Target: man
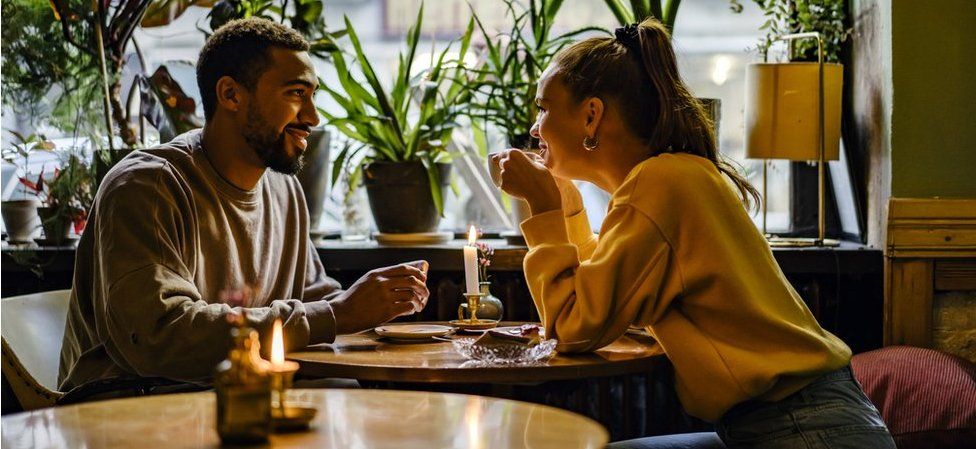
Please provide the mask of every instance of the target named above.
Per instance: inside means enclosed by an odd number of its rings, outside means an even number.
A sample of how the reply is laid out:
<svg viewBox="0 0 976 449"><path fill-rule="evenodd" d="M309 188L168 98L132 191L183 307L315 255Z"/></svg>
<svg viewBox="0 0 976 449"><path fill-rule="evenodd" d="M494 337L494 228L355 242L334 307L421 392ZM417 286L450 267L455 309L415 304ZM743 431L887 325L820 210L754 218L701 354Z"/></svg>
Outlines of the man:
<svg viewBox="0 0 976 449"><path fill-rule="evenodd" d="M132 153L107 175L97 195L88 226L80 241L58 379L62 392L85 385L132 384L142 391L158 379L195 382L209 379L216 364L226 356L229 343L228 314L236 313L234 305L246 307L249 324L266 336L274 320L282 319L286 344L292 349L334 340L336 334L357 332L423 308L429 295L423 261L373 270L345 291L326 274L308 235L308 214L301 189L294 175L300 168L310 128L320 123L312 98L319 84L308 53L308 43L295 31L266 20L248 19L229 23L213 34L202 49L196 71L206 118L205 128L181 135L168 144ZM252 292L245 304L225 304L228 293L246 287Z"/></svg>

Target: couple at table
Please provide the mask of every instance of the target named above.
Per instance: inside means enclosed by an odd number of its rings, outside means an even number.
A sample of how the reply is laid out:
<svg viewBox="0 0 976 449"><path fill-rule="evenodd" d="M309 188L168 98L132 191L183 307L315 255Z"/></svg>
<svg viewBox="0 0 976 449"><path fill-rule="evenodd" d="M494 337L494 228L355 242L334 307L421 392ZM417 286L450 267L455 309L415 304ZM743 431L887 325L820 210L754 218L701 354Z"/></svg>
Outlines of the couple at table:
<svg viewBox="0 0 976 449"><path fill-rule="evenodd" d="M614 37L586 39L559 53L537 86L539 114L531 132L541 143L538 156L511 149L495 154L502 189L528 203L533 215L520 225L530 247L524 266L527 281L548 336L558 338L561 352L593 351L615 340L633 325L651 332L674 365L677 392L688 413L714 423L718 432L621 442L628 447L894 447L881 418L850 375L848 346L821 328L782 273L744 207L759 197L743 177L719 158L710 122L681 80L666 29L654 20L618 29ZM308 218L294 173L300 166L308 130L319 122L311 98L318 83L302 38L283 26L247 19L218 30L203 47L197 70L207 121L205 127L159 147L134 153L112 170L97 195L91 222L81 241L62 360L61 385L68 388L111 376L158 377L185 380L205 379L225 352L229 306L217 300L221 290L236 285L253 286L248 316L254 327L265 330L276 317L283 320L290 347L331 341L337 333L354 332L424 308L428 295L423 268L408 263L371 272L345 291L326 275L307 236ZM599 236L592 233L573 179L586 180L613 195Z"/></svg>

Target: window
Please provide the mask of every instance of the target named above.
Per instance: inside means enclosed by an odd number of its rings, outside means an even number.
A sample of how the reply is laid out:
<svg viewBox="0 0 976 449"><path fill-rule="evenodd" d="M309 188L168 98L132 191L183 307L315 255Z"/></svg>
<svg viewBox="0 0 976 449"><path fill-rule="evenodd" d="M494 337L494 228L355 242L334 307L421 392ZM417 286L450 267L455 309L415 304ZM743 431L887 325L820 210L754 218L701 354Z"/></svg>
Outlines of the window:
<svg viewBox="0 0 976 449"><path fill-rule="evenodd" d="M730 11L728 0L684 0L680 6L673 35L682 75L696 96L721 99L720 150L724 155L742 167L750 180L761 189L761 162L745 160L743 148L744 65L758 57L750 49L758 40L762 16L756 5L743 1L744 12L737 14ZM412 24L422 0L339 0L326 2L324 14L331 29L341 29L345 14L356 27L368 55L381 79L394 75L397 53L403 49L404 34ZM136 30L136 39L146 59L148 73L170 60L195 61L205 38L197 26L207 28L205 8L191 7L182 17L167 27ZM487 175L487 168L480 163L456 167L458 195L448 194L442 229L463 230L470 222L489 229L503 230L507 223L499 215L497 201L488 199L489 191L472 174L479 169ZM427 53L433 48L442 49L446 43L460 35L470 16L467 0L425 0L425 40L418 47ZM586 26L600 26L612 30L619 25L601 0L566 0L557 18L556 33ZM768 214L770 231L787 228L789 219L789 163L771 162L768 174ZM328 196L320 227L327 231L339 231L343 225L343 189L340 184ZM487 26L506 26L508 20L498 0L469 0ZM591 185L582 187L594 229L598 228L609 196ZM184 89L198 97L193 72L185 67L173 73ZM316 61L317 72L328 83L336 83L334 69L325 61ZM323 108L335 108L326 95L319 95L316 100ZM496 136L490 141L493 148L504 148L504 142ZM138 59L132 54L129 63L131 70L139 70ZM4 127L15 128L23 126L4 117ZM458 136L459 145L468 143L470 136ZM761 223L760 213L754 213L755 222ZM129 89L131 74L122 88ZM341 45L348 45L348 39L341 39ZM339 139L334 139L333 146L340 144Z"/></svg>

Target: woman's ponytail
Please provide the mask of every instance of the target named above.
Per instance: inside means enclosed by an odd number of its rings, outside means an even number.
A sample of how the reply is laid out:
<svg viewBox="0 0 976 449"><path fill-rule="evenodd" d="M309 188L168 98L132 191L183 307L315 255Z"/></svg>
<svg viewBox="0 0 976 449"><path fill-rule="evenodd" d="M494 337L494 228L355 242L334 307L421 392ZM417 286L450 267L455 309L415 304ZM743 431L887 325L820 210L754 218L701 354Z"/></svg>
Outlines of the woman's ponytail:
<svg viewBox="0 0 976 449"><path fill-rule="evenodd" d="M738 190L747 210L759 205L761 200L759 193L736 169L723 159L718 150L714 124L700 101L690 93L680 76L669 32L661 23L653 19L647 19L637 26L641 52L642 65L657 93L657 101L660 111L666 111L658 115L657 125L651 139L652 148L663 148L670 152L682 152L694 154L704 157L713 162L718 170L729 178Z"/></svg>

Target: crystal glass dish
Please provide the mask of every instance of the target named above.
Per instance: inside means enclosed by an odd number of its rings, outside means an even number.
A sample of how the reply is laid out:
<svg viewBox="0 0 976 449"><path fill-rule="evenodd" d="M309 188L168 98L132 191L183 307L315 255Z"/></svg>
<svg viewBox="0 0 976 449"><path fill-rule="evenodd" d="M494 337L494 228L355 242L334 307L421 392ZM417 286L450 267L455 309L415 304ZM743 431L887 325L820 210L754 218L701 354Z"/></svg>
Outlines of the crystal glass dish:
<svg viewBox="0 0 976 449"><path fill-rule="evenodd" d="M467 359L480 362L489 365L501 365L506 366L539 364L544 362L552 356L557 343L554 339L544 340L534 346L521 345L516 343L485 346L475 344L476 338L459 338L453 340L453 345L456 351Z"/></svg>

